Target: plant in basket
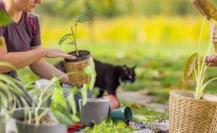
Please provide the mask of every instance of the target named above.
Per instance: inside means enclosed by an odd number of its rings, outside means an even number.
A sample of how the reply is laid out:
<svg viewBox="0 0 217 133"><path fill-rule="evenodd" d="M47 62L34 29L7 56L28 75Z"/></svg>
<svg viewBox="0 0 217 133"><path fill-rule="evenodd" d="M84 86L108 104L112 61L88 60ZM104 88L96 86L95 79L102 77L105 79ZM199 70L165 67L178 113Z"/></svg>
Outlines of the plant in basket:
<svg viewBox="0 0 217 133"><path fill-rule="evenodd" d="M206 54L201 54L200 45L201 45L200 40L201 40L204 27L207 18L205 15L204 19L200 34L198 49L198 51L190 56L185 66L184 73L184 79L186 82L190 80L195 80L195 91L193 92L185 90L174 90L170 92L169 107L169 120L170 124L169 129L171 133L175 132L184 133L197 132L210 133L214 133L216 129L217 123L217 96L206 94L204 94L204 90L209 83L217 79L217 77L207 80L206 77L206 73L207 67L205 62L206 58L210 51L212 47L212 43L210 44L205 53Z"/></svg>
<svg viewBox="0 0 217 133"><path fill-rule="evenodd" d="M77 57L76 59L65 59L65 61L64 65L66 70L69 74L69 78L72 85L80 87L81 86L91 81L91 77L86 74L85 73L84 71L87 66L91 64L90 61L92 57L91 56L90 52L87 50L78 50L77 43L77 28L79 23L84 23L90 20L90 18L92 18L95 11L89 6L88 5L87 9L82 12L81 13L81 14L74 19L74 22L71 28L71 32L67 34L66 34L60 39L59 44L60 46L64 44L68 44L73 46L75 47L75 51L68 53Z"/></svg>

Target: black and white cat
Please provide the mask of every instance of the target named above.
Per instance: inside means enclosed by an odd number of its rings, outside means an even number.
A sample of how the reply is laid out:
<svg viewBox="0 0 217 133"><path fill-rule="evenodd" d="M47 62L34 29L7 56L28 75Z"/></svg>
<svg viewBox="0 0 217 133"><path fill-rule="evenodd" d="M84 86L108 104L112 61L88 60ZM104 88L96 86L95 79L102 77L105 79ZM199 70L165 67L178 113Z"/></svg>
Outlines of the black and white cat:
<svg viewBox="0 0 217 133"><path fill-rule="evenodd" d="M97 97L101 97L103 96L105 91L110 95L115 95L116 97L116 91L118 87L119 87L121 83L119 82L128 82L132 83L135 81L136 77L135 70L135 66L133 67L129 67L125 65L115 65L107 63L104 63L95 59L94 60L96 72L96 81L94 87L100 88L99 89L99 93ZM61 62L55 65L55 66L62 71L65 72L64 66L63 62Z"/></svg>

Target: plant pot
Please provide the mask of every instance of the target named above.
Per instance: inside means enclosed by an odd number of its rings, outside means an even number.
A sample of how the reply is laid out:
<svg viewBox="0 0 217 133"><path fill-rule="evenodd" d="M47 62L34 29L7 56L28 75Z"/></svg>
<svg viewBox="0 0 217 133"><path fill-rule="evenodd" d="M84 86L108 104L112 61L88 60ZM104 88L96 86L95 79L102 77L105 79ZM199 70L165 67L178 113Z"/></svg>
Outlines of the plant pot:
<svg viewBox="0 0 217 133"><path fill-rule="evenodd" d="M86 104L83 107L82 103L82 99L79 100L80 113L81 121L82 124L89 126L92 124L98 124L103 121L108 120L106 119L110 116L109 115L110 110L109 101L105 99L99 99L91 98L93 99L88 99Z"/></svg>
<svg viewBox="0 0 217 133"><path fill-rule="evenodd" d="M131 109L128 107L124 107L116 109L115 109L111 111L111 117L113 121L124 121L125 123L129 123L127 122L132 121L133 117L133 115Z"/></svg>
<svg viewBox="0 0 217 133"><path fill-rule="evenodd" d="M21 109L17 109L13 114L12 117L16 120L16 124L18 132L21 133L66 133L67 131L67 130L66 126L56 123L48 124L41 124L37 125L33 124L29 124L21 120L25 119L24 118L24 110L23 108L19 108ZM52 117L49 118L53 119Z"/></svg>
<svg viewBox="0 0 217 133"><path fill-rule="evenodd" d="M106 95L108 96L104 96L103 99L107 99L108 100L110 104L111 110L115 109L120 108L120 102L116 96L112 95Z"/></svg>
<svg viewBox="0 0 217 133"><path fill-rule="evenodd" d="M169 129L170 133L214 133L217 125L217 96L209 95L205 95L204 94L203 99L199 100L194 99L194 93L189 91L177 90L175 90L170 92L169 107L169 122L170 124Z"/></svg>
<svg viewBox="0 0 217 133"><path fill-rule="evenodd" d="M92 63L90 61L91 56L89 51L83 50L79 50L79 56L76 55L76 51L70 52L69 54L76 56L78 57L75 59L65 59L65 61L64 66L67 72L68 73L72 73L69 75L69 79L72 85L75 86L83 86L81 85L86 84L90 82L91 80L91 79L90 75L86 74L85 72L85 68Z"/></svg>

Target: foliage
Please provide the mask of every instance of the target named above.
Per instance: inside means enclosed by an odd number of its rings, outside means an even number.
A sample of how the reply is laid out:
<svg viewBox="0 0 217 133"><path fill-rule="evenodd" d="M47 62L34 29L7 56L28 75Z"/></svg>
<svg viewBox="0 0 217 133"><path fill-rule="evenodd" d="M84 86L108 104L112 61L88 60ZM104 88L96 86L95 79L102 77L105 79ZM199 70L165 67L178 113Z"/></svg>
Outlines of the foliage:
<svg viewBox="0 0 217 133"><path fill-rule="evenodd" d="M29 106L29 102L31 102L29 98L27 93L25 92L24 87L21 82L9 76L2 74L0 74L0 111L0 115L3 115L5 120L9 118L15 110L18 107ZM7 67L11 69L16 69L15 66L12 65L6 62L0 62L0 66L3 67Z"/></svg>
<svg viewBox="0 0 217 133"><path fill-rule="evenodd" d="M96 76L94 64L92 57L90 60L90 65L88 65L85 69L85 73L91 76L91 80L90 83L86 84L83 85L82 88L72 87L69 95L66 99L63 94L63 90L60 85L58 81L56 81L54 91L54 93L52 97L51 105L51 109L54 114L60 123L70 126L73 122L78 122L79 120L78 116L77 115L76 107L74 99L74 94L79 90L80 90L82 98L83 103L81 104L85 105L87 101L87 92L88 90L92 90L94 86ZM70 74L74 74L72 73L67 73ZM67 103L68 101L68 105Z"/></svg>
<svg viewBox="0 0 217 133"><path fill-rule="evenodd" d="M205 79L207 67L205 63L206 56L207 56L210 51L211 47L212 49L213 44L211 43L207 49L204 55L201 57L200 53L195 53L189 58L184 71L184 79L187 80L191 78L194 73L196 84L195 95L195 99L202 99L204 90L208 84L212 81L217 79L217 77L215 78L213 78L205 82ZM201 30L200 35L198 47L198 52L200 52L201 42L202 35L205 22L206 18L206 16L205 15Z"/></svg>
<svg viewBox="0 0 217 133"><path fill-rule="evenodd" d="M87 128L83 131L85 132L92 133L109 133L114 132L112 133L127 132L131 132L134 130L130 128L123 122L120 122L114 123L111 121L107 122L105 121L103 122L102 122L98 125L96 125L92 128Z"/></svg>
<svg viewBox="0 0 217 133"><path fill-rule="evenodd" d="M11 22L13 21L4 13L5 12L0 11L0 26L3 26L10 23Z"/></svg>
<svg viewBox="0 0 217 133"><path fill-rule="evenodd" d="M79 56L79 54L77 46L77 27L78 23L84 23L88 21L93 17L94 11L91 7L88 7L88 8L75 18L74 23L71 28L71 33L66 34L60 39L59 43L60 47L64 42L65 44L65 41L69 40L70 41L66 43L68 44L70 44L75 46L76 51L76 55Z"/></svg>
<svg viewBox="0 0 217 133"><path fill-rule="evenodd" d="M187 15L191 14L195 15L197 13L192 8L191 2L188 0L163 0L165 1L159 0L128 0L64 0L60 1L50 0L46 0L48 1L44 1L44 5L42 5L41 10L42 11L53 16L56 15L63 17L69 17L67 18L73 17L78 13L82 7L85 7L85 2L87 1L91 3L92 7L94 7L97 11L96 15L99 16L104 17L108 17L121 16L131 14L141 15L152 16L161 14L166 15Z"/></svg>
<svg viewBox="0 0 217 133"><path fill-rule="evenodd" d="M52 97L51 107L51 111L52 111L60 123L64 124L68 126L69 126L74 122L78 122L79 120L79 119L76 115L76 107L74 99L74 95L73 90L71 90L71 94L66 98L64 97L63 90L58 81L55 84L54 93ZM67 99L69 103L69 107L67 107ZM78 89L76 88L71 88L74 89ZM69 112L72 111L72 114Z"/></svg>
<svg viewBox="0 0 217 133"><path fill-rule="evenodd" d="M198 56L198 53L195 53L191 55L187 61L184 69L184 78L185 82L186 82L191 79L193 78L194 74L194 70L195 70L198 58L199 54Z"/></svg>

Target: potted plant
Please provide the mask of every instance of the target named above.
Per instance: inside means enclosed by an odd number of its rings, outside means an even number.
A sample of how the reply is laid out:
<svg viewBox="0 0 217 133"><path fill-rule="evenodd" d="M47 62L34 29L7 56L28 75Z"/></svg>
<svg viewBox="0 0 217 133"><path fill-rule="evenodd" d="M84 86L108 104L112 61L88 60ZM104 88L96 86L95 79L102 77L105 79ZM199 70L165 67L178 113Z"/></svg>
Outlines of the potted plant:
<svg viewBox="0 0 217 133"><path fill-rule="evenodd" d="M47 103L50 99L51 97L56 95L56 91L59 86L56 82L58 82L59 78L54 77L51 81L51 82L46 88L40 89L35 88L32 86L30 86L34 88L29 92L34 100L34 101L31 107L27 106L22 108L19 108L15 110L12 116L16 121L18 132L23 133L30 133L28 132L35 133L63 133L67 131L67 127L63 124L58 121L55 115L55 112L51 109Z"/></svg>
<svg viewBox="0 0 217 133"><path fill-rule="evenodd" d="M208 84L212 81L217 79L217 78L209 79L211 80L206 81L206 73L207 67L205 63L205 60L206 56L209 52L212 46L212 42L203 57L198 53L194 53L188 60L185 67L184 73L184 77L185 81L188 81L194 77L195 79L195 92L188 91L184 90L174 90L170 92L169 107L169 121L170 123L169 130L171 133L175 132L182 133L188 133L192 132L199 133L214 133L216 129L217 123L217 96L212 95L204 94L204 90ZM204 23L205 23L206 17L205 16L204 21L200 35L200 39L202 35ZM199 53L200 51L200 41L199 42Z"/></svg>
<svg viewBox="0 0 217 133"><path fill-rule="evenodd" d="M84 84L82 88L80 90L76 87L71 88L70 90L70 94L66 97L64 96L63 89L58 81L62 78L60 77L55 77L53 78L48 86L42 89L37 89L33 87L33 89L29 92L33 98L34 99L34 103L31 107L27 107L18 109L17 108L13 114L13 118L17 119L16 120L16 124L19 132L26 133L62 133L66 132L67 128L71 126L74 122L79 122L79 119L77 115L76 107L74 99L74 94L75 94L77 90L81 91L82 97L84 99L83 103L84 105L87 100L87 89L91 89L92 86L93 88L94 82L94 76L95 74L93 70L95 68L87 66L89 67L86 67L85 72L93 78L89 84ZM50 101L50 104L47 104L47 101Z"/></svg>
<svg viewBox="0 0 217 133"><path fill-rule="evenodd" d="M29 97L29 96L24 89L22 84L17 80L9 76L2 74L0 74L0 131L1 133L5 133L5 127L7 120L12 117L11 116L16 109L16 108L26 106L30 106L32 101L31 97ZM2 62L1 60L0 65L0 66L7 67L12 69L15 70L16 68L12 65L6 62Z"/></svg>
<svg viewBox="0 0 217 133"><path fill-rule="evenodd" d="M77 43L77 27L79 23L84 23L88 21L93 15L94 14L94 10L90 8L87 8L86 10L82 12L79 16L76 17L73 24L71 28L71 32L65 35L60 39L59 44L60 46L64 44L68 44L76 46L75 47L75 51L68 53L70 54L77 57L76 59L65 59L65 61L64 65L67 72L72 73L70 74L69 75L69 79L71 83L73 86L77 86L79 87L91 81L91 77L86 74L85 75L84 69L89 65L90 65L91 54L90 53L88 50L78 50Z"/></svg>

